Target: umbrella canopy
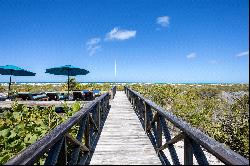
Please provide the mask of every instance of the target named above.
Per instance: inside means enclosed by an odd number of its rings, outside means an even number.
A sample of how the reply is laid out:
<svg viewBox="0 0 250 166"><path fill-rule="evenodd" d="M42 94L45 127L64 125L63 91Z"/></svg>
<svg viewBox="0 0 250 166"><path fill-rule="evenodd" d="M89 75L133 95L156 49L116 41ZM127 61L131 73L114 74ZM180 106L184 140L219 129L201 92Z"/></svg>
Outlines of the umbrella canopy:
<svg viewBox="0 0 250 166"><path fill-rule="evenodd" d="M45 73L48 73L56 75L64 75L68 76L68 96L69 94L69 76L85 75L89 73L89 71L84 69L79 68L71 65L66 65L65 66L57 67L48 69L47 68Z"/></svg>
<svg viewBox="0 0 250 166"><path fill-rule="evenodd" d="M12 76L10 75L17 76L35 76L36 73L31 72L18 67L13 65L7 65L5 66L0 66L0 74L3 75L8 75Z"/></svg>
<svg viewBox="0 0 250 166"><path fill-rule="evenodd" d="M89 71L87 71L87 70L72 66L73 65L66 65L64 66L58 67L47 69L46 68L46 73L48 73L56 75L65 75L72 76L81 75L85 75L89 73Z"/></svg>
<svg viewBox="0 0 250 166"><path fill-rule="evenodd" d="M8 97L9 99L9 95L11 83L11 76L35 76L36 73L31 72L18 67L13 65L7 65L5 66L0 66L0 74L3 75L10 75L10 79L9 88Z"/></svg>

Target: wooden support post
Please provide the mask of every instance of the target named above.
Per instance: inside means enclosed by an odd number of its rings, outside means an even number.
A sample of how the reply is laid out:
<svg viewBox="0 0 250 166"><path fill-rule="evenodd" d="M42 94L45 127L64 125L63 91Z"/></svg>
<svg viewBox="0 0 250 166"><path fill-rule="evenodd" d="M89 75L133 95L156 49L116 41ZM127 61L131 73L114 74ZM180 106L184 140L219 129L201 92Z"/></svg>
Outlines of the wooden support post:
<svg viewBox="0 0 250 166"><path fill-rule="evenodd" d="M59 165L67 165L67 148L66 137L64 137L63 143L61 149L61 151L60 151L57 163Z"/></svg>
<svg viewBox="0 0 250 166"><path fill-rule="evenodd" d="M86 116L86 123L85 127L86 127L84 134L84 139L85 145L89 150L90 148L90 140L89 135L90 137L89 133L90 135L89 131L90 133L90 128L89 124L90 126L89 121L89 112Z"/></svg>
<svg viewBox="0 0 250 166"><path fill-rule="evenodd" d="M138 112L137 108L138 100L137 96L134 96L134 109L137 113Z"/></svg>
<svg viewBox="0 0 250 166"><path fill-rule="evenodd" d="M149 108L150 110L150 108L144 100L144 127L145 133L147 133L148 123L148 112L147 114L148 110Z"/></svg>
<svg viewBox="0 0 250 166"><path fill-rule="evenodd" d="M134 108L134 102L132 97L130 95L132 107Z"/></svg>
<svg viewBox="0 0 250 166"><path fill-rule="evenodd" d="M89 120L91 128L95 128L94 129L95 132L99 130L99 129L95 122L93 116L94 116L92 113L92 117L89 113Z"/></svg>
<svg viewBox="0 0 250 166"><path fill-rule="evenodd" d="M193 150L194 155L199 165L209 165L208 161L207 160L206 156L201 148L201 146L192 140L191 141L191 142Z"/></svg>
<svg viewBox="0 0 250 166"><path fill-rule="evenodd" d="M143 112L145 112L144 108L144 104L142 99L140 99L139 102L139 106L138 107L141 113L140 112L140 116L143 120L144 122L145 115L144 117L145 113Z"/></svg>
<svg viewBox="0 0 250 166"><path fill-rule="evenodd" d="M101 122L101 105L100 100L97 104L97 126L100 134Z"/></svg>
<svg viewBox="0 0 250 166"><path fill-rule="evenodd" d="M133 107L135 110L135 99L134 95L132 95Z"/></svg>
<svg viewBox="0 0 250 166"><path fill-rule="evenodd" d="M190 140L187 135L186 137L185 135L184 142L184 165L193 165L193 154L192 145Z"/></svg>
<svg viewBox="0 0 250 166"><path fill-rule="evenodd" d="M161 119L160 114L155 115L157 116L157 139L158 137L157 144L157 148L160 148L162 145L162 130L161 121L160 123Z"/></svg>
<svg viewBox="0 0 250 166"><path fill-rule="evenodd" d="M153 116L155 117L151 117L153 118L151 122L150 122L148 126L147 131L151 130L153 124L157 121L158 113L157 111L155 115Z"/></svg>
<svg viewBox="0 0 250 166"><path fill-rule="evenodd" d="M61 138L58 142L53 145L48 154L48 157L47 157L44 165L55 165L57 163L59 154L61 150L62 145L64 140L64 136L63 138Z"/></svg>
<svg viewBox="0 0 250 166"><path fill-rule="evenodd" d="M113 99L114 98L113 94L113 90L111 88L110 93L110 97L111 95L110 99Z"/></svg>

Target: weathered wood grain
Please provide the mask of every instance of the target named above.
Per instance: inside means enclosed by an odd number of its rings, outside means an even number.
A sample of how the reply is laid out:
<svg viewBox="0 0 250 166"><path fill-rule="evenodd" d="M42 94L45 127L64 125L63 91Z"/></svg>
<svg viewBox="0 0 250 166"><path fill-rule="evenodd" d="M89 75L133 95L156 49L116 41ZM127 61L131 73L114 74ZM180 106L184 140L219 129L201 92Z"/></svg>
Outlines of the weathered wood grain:
<svg viewBox="0 0 250 166"><path fill-rule="evenodd" d="M126 97L125 93L118 91L113 101L110 102L111 108L106 121L99 140L92 158L90 164L97 165L102 165L106 164L109 165L113 164L124 165L132 165L142 164L151 165L162 165L149 139L145 133L142 126L131 105Z"/></svg>

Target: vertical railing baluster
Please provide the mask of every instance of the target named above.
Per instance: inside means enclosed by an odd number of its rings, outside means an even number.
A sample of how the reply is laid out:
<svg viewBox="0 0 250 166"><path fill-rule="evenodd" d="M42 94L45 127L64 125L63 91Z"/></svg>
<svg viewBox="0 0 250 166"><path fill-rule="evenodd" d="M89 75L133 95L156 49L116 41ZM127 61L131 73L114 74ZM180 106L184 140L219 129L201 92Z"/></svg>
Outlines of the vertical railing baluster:
<svg viewBox="0 0 250 166"><path fill-rule="evenodd" d="M82 142L82 139L84 132L87 121L86 123L86 116L81 119L79 124L80 124L79 130L77 134L76 139L80 142ZM80 151L80 147L78 146L76 147L74 147L72 151L69 163L69 165L73 165L77 164L78 159Z"/></svg>
<svg viewBox="0 0 250 166"><path fill-rule="evenodd" d="M58 157L64 140L64 137L62 138L54 145L53 146L50 150L48 154L48 157L47 157L44 165L55 165L57 162Z"/></svg>
<svg viewBox="0 0 250 166"><path fill-rule="evenodd" d="M137 109L138 101L138 97L136 96L134 96L134 103L135 101L134 106L135 111L139 112L138 111L140 110Z"/></svg>
<svg viewBox="0 0 250 166"><path fill-rule="evenodd" d="M170 155L172 159L174 165L180 165L180 162L175 149L173 144L169 144L168 147L168 149L170 153ZM170 132L168 128L167 122L166 122L165 118L161 117L162 130L165 137L166 142L167 141L171 140L171 137Z"/></svg>
<svg viewBox="0 0 250 166"><path fill-rule="evenodd" d="M98 101L97 106L97 123L98 131L100 134L101 122L101 106L100 101Z"/></svg>
<svg viewBox="0 0 250 166"><path fill-rule="evenodd" d="M144 111L144 106L143 99L140 99L139 106L139 110L140 108L141 115L140 115L143 121L143 125L145 125L145 121L144 117L145 119L144 113L145 109Z"/></svg>
<svg viewBox="0 0 250 166"><path fill-rule="evenodd" d="M84 134L84 141L85 145L89 150L90 151L91 151L90 144L90 140L89 135L90 137L89 132L90 132L89 125L89 111L86 116L86 122ZM90 154L90 152L84 152L82 157L81 157L79 162L78 165L85 165L88 158Z"/></svg>
<svg viewBox="0 0 250 166"><path fill-rule="evenodd" d="M63 140L63 142L60 153L59 154L58 160L57 164L60 165L67 165L67 146L66 137L64 137Z"/></svg>
<svg viewBox="0 0 250 166"><path fill-rule="evenodd" d="M147 129L149 125L148 112L148 110L149 112L151 108L144 100L144 127L145 133L147 133Z"/></svg>
<svg viewBox="0 0 250 166"><path fill-rule="evenodd" d="M134 109L134 97L132 93L130 93L131 101L133 107Z"/></svg>
<svg viewBox="0 0 250 166"><path fill-rule="evenodd" d="M85 145L89 150L90 148L90 140L89 135L90 137L89 133L90 135L89 131L90 133L89 119L89 112L86 117L86 126L85 124L86 129L85 127L84 138Z"/></svg>
<svg viewBox="0 0 250 166"><path fill-rule="evenodd" d="M103 100L105 104L105 116L109 108L109 99L108 98L104 98Z"/></svg>
<svg viewBox="0 0 250 166"><path fill-rule="evenodd" d="M184 165L193 165L193 152L191 142L189 138L187 137L189 136L185 136L184 141Z"/></svg>
<svg viewBox="0 0 250 166"><path fill-rule="evenodd" d="M157 118L157 148L160 148L162 145L162 127L160 121L160 114L158 113L156 114Z"/></svg>
<svg viewBox="0 0 250 166"><path fill-rule="evenodd" d="M209 164L207 160L206 156L201 148L199 144L198 144L192 140L191 141L192 147L194 155L199 165L209 165Z"/></svg>

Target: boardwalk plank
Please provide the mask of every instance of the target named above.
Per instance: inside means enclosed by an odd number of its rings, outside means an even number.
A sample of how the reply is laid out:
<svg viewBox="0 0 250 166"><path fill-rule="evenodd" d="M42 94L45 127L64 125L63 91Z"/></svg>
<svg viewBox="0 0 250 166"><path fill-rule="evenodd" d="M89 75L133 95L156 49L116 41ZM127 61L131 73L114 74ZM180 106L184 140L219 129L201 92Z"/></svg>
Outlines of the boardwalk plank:
<svg viewBox="0 0 250 166"><path fill-rule="evenodd" d="M124 92L117 91L116 95L113 101L110 102L111 108L103 129L99 140L92 158L89 164L98 165L102 165L106 164L109 165L113 164L126 165L136 165L140 164L151 165L162 165L149 139L145 133L140 122L127 98Z"/></svg>

